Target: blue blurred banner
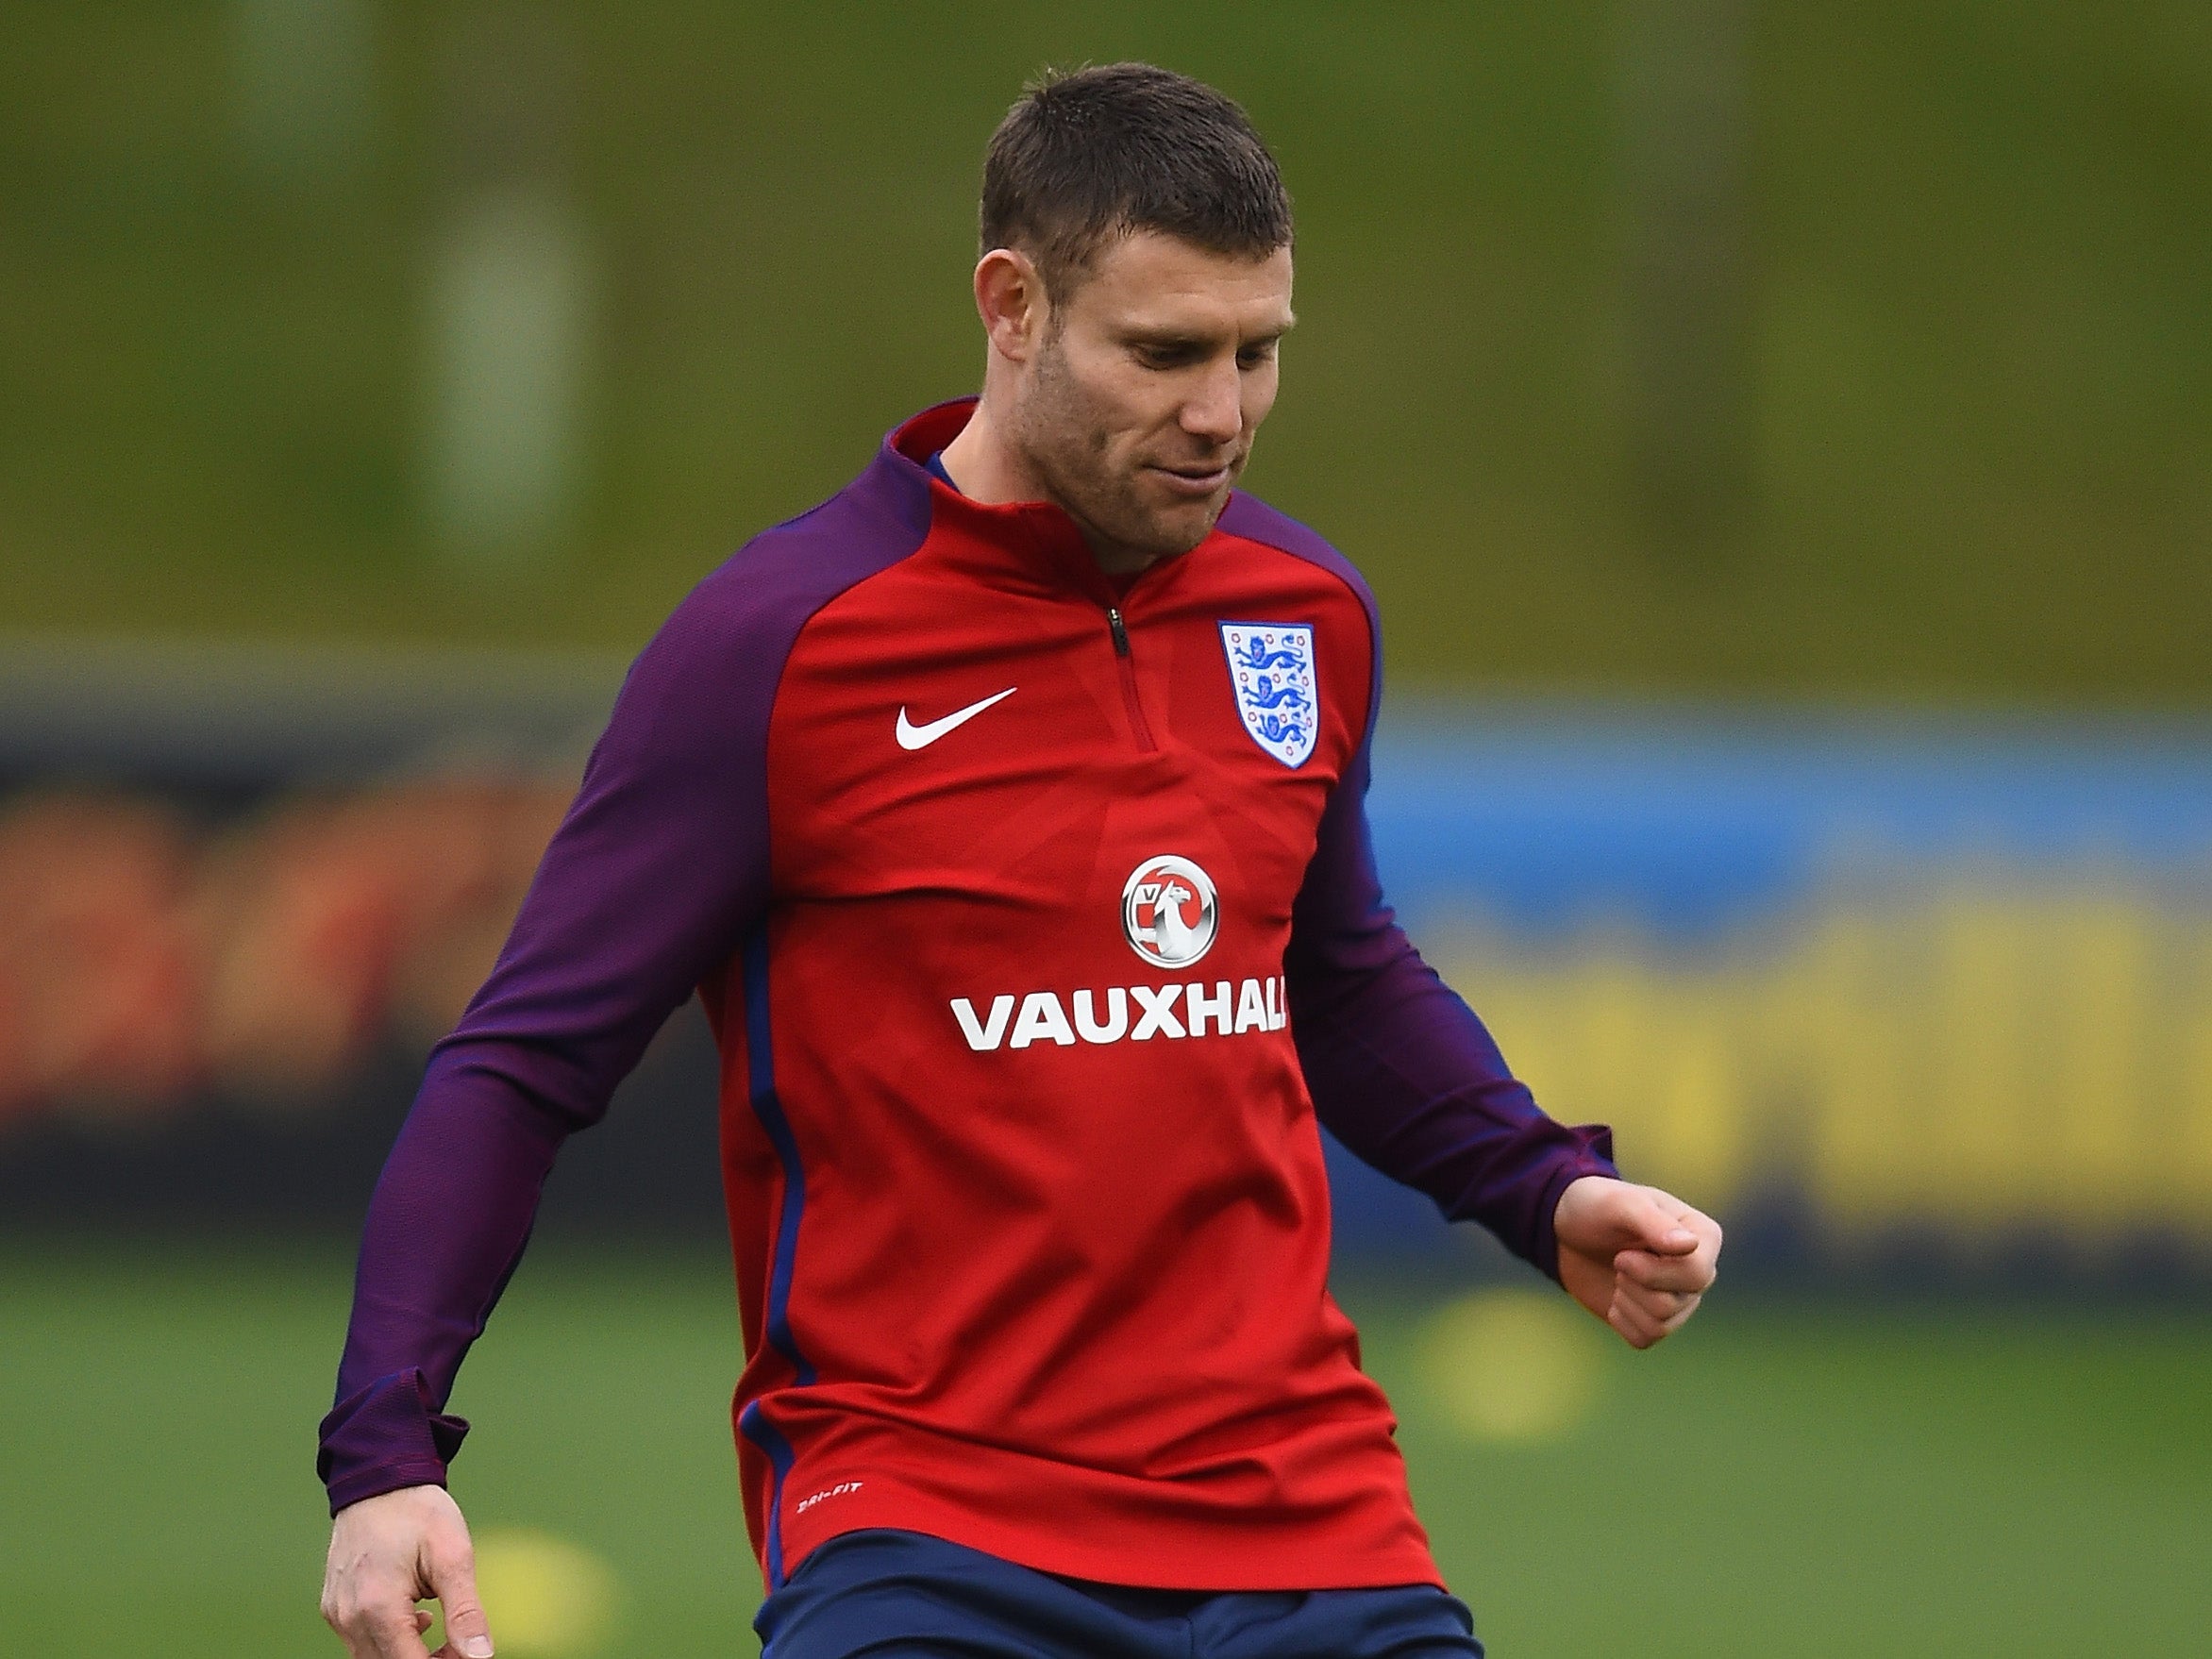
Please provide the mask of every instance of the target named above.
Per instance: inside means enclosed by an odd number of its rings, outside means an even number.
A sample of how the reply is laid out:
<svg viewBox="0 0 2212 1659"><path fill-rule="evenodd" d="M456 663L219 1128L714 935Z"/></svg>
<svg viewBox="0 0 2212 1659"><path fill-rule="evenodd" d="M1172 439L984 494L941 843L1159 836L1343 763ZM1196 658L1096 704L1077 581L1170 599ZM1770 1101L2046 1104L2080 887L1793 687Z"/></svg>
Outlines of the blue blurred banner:
<svg viewBox="0 0 2212 1659"><path fill-rule="evenodd" d="M1418 709L1397 716L1380 748L1371 806L1385 882L1424 952L1487 1018L1514 1064L1556 1115L1614 1123L1626 1168L1711 1208L1779 1221L1830 1250L2050 1248L2080 1260L2146 1249L2197 1257L2212 1238L2212 731L2177 723L1878 718L1548 707ZM1425 1227L1386 1185L1341 1169L1339 1231L1353 1248L1418 1237Z"/></svg>

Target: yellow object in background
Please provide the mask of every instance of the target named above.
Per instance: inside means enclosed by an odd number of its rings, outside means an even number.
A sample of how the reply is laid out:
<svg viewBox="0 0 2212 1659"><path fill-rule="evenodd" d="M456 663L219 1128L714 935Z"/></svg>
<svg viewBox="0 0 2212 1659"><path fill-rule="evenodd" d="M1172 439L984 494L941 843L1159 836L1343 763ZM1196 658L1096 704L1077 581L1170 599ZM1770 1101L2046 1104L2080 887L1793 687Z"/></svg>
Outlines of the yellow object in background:
<svg viewBox="0 0 2212 1659"><path fill-rule="evenodd" d="M538 1530L496 1527L483 1532L476 1541L478 1586L502 1659L570 1659L600 1652L612 1631L619 1591L614 1573L603 1559L579 1546Z"/></svg>
<svg viewBox="0 0 2212 1659"><path fill-rule="evenodd" d="M1743 933L1687 951L1629 933L1521 945L1479 926L1425 930L1425 950L1491 1025L1510 1062L1555 1117L1612 1123L1625 1168L1720 1214L1760 1194L1795 1196L1844 1244L1918 1226L1968 1244L2037 1231L2089 1250L2151 1231L2201 1247L2212 1240L2212 913L2201 893L2090 870L2053 874L1965 867L1825 893Z"/></svg>
<svg viewBox="0 0 2212 1659"><path fill-rule="evenodd" d="M1588 1420L1602 1390L1605 1332L1580 1308L1553 1291L1502 1288L1483 1291L1449 1302L1428 1318L1419 1349L1420 1380L1437 1416L1459 1434L1482 1443L1533 1443L1562 1439Z"/></svg>

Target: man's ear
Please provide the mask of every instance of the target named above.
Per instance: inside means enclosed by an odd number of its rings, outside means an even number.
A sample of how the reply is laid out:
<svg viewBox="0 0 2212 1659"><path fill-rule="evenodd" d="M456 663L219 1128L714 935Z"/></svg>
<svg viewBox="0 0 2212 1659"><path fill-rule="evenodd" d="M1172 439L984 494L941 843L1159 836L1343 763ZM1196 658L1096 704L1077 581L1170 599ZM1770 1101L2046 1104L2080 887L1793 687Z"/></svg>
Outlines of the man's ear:
<svg viewBox="0 0 2212 1659"><path fill-rule="evenodd" d="M1014 362L1025 362L1044 334L1048 319L1048 305L1042 279L1031 259L1015 249L998 248L986 253L974 270L976 306L993 351Z"/></svg>

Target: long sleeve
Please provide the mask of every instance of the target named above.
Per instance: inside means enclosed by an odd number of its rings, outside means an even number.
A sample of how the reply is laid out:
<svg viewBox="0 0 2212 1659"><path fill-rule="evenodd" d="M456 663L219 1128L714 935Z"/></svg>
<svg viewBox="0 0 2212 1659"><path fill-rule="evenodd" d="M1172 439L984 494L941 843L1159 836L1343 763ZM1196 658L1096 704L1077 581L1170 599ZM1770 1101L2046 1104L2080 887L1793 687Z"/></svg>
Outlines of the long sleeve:
<svg viewBox="0 0 2212 1659"><path fill-rule="evenodd" d="M569 813L549 846L496 966L454 1031L434 1049L414 1104L377 1184L363 1232L352 1318L317 1464L333 1509L398 1486L442 1481L467 1425L442 1411L466 1349L480 1332L527 1242L545 1181L566 1136L595 1122L666 1016L726 961L765 908L768 883L762 745L778 662L762 662L712 578L672 617L631 669Z"/></svg>
<svg viewBox="0 0 2212 1659"><path fill-rule="evenodd" d="M568 1134L595 1123L669 1014L728 963L766 913L771 890L766 757L771 714L790 651L808 620L838 593L910 555L930 530L929 491L900 475L911 463L882 459L833 499L755 538L691 592L632 666L571 809L549 846L496 966L452 1034L440 1044L370 1202L334 1408L323 1421L317 1464L334 1509L401 1485L441 1482L468 1425L444 1411L458 1370L520 1258L555 1156Z"/></svg>
<svg viewBox="0 0 2212 1659"><path fill-rule="evenodd" d="M1372 725L1323 814L1316 851L1297 901L1286 967L1293 1031L1320 1120L1363 1162L1433 1198L1449 1219L1480 1221L1519 1256L1556 1278L1553 1213L1566 1185L1584 1175L1616 1176L1608 1129L1562 1125L1541 1112L1529 1090L1512 1076L1495 1042L1475 1014L1419 957L1382 896L1366 810Z"/></svg>

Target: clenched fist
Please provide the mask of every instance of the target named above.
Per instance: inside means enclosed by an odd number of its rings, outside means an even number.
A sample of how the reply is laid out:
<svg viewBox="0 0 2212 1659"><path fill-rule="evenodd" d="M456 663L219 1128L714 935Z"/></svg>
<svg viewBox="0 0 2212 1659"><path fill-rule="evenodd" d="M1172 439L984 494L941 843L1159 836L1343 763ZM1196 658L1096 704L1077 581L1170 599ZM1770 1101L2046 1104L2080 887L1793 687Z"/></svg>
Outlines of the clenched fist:
<svg viewBox="0 0 2212 1659"><path fill-rule="evenodd" d="M1554 1223L1561 1282L1576 1299L1638 1349L1651 1347L1688 1319L1715 1280L1722 1233L1718 1222L1661 1190L1602 1177L1585 1177L1570 1182L1556 1205Z"/></svg>

